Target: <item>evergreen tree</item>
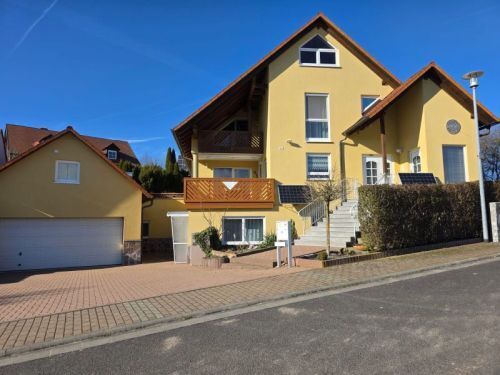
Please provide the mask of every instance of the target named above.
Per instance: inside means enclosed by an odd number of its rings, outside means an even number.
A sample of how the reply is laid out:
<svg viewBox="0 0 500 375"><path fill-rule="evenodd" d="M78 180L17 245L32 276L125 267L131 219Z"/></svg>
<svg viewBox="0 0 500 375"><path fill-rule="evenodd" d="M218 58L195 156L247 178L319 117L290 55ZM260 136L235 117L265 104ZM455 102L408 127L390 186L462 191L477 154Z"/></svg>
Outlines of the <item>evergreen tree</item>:
<svg viewBox="0 0 500 375"><path fill-rule="evenodd" d="M180 174L179 166L177 162L176 161L174 165L173 172L174 176L179 176Z"/></svg>
<svg viewBox="0 0 500 375"><path fill-rule="evenodd" d="M168 147L166 156L165 167L166 173L168 174L173 172L172 155L172 149L169 147Z"/></svg>

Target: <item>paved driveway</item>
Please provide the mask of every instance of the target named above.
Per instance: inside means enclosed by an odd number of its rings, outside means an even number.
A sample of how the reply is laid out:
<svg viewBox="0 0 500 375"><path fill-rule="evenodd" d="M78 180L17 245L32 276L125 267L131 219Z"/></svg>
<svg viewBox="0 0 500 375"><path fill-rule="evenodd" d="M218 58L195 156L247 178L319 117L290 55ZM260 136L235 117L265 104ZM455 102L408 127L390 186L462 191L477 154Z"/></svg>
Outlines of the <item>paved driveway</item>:
<svg viewBox="0 0 500 375"><path fill-rule="evenodd" d="M283 268L279 270L269 269L256 269L232 268L217 270L212 270L169 262L156 263L105 268L58 271L31 273L20 273L0 274L0 322L51 314L68 311L151 297L161 295L261 278L281 274L300 271L296 268L291 270Z"/></svg>

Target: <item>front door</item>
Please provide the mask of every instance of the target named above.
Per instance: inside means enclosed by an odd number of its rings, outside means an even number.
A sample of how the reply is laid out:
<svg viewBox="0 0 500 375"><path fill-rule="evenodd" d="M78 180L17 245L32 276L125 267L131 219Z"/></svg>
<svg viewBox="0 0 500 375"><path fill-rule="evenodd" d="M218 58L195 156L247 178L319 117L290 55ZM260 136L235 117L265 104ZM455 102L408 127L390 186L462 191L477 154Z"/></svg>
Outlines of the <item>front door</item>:
<svg viewBox="0 0 500 375"><path fill-rule="evenodd" d="M382 156L366 156L363 158L364 178L364 183L368 185L381 184L385 183L383 176L382 160ZM387 169L389 172L389 183L392 183L392 175L391 162L388 157L387 164Z"/></svg>
<svg viewBox="0 0 500 375"><path fill-rule="evenodd" d="M188 240L188 212L170 212L166 214L171 218L172 235L174 258L174 263L189 263L188 252L189 245Z"/></svg>

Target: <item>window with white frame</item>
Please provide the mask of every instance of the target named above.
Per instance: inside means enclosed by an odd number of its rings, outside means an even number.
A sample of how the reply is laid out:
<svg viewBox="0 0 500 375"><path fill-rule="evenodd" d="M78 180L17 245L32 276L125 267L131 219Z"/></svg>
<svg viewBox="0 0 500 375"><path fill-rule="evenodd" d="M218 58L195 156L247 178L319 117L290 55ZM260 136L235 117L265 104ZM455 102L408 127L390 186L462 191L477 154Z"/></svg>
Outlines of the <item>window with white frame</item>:
<svg viewBox="0 0 500 375"><path fill-rule="evenodd" d="M328 94L306 94L306 141L311 142L326 142L330 141L329 128Z"/></svg>
<svg viewBox="0 0 500 375"><path fill-rule="evenodd" d="M65 161L57 160L55 167L55 183L76 184L80 184L80 163L73 161Z"/></svg>
<svg viewBox="0 0 500 375"><path fill-rule="evenodd" d="M223 219L223 242L228 245L247 244L257 244L263 241L264 227L264 219L260 217L247 217L237 218L227 217Z"/></svg>
<svg viewBox="0 0 500 375"><path fill-rule="evenodd" d="M118 152L115 150L107 150L107 153L108 159L113 160L117 160Z"/></svg>
<svg viewBox="0 0 500 375"><path fill-rule="evenodd" d="M410 152L410 164L411 172L414 173L421 173L422 171L421 160L420 151L419 149L415 149Z"/></svg>
<svg viewBox="0 0 500 375"><path fill-rule="evenodd" d="M214 177L225 178L251 178L251 169L249 168L214 168Z"/></svg>
<svg viewBox="0 0 500 375"><path fill-rule="evenodd" d="M445 183L461 183L466 181L465 163L464 154L464 146L443 146L443 153L444 171Z"/></svg>
<svg viewBox="0 0 500 375"><path fill-rule="evenodd" d="M337 67L339 66L339 61L338 50L330 44L322 37L320 35L316 35L300 47L300 64L304 66L314 66Z"/></svg>
<svg viewBox="0 0 500 375"><path fill-rule="evenodd" d="M330 154L307 154L307 180L322 180L330 178Z"/></svg>
<svg viewBox="0 0 500 375"><path fill-rule="evenodd" d="M362 95L361 98L361 105L362 113L364 112L375 104L379 99L379 97L378 96L370 95Z"/></svg>

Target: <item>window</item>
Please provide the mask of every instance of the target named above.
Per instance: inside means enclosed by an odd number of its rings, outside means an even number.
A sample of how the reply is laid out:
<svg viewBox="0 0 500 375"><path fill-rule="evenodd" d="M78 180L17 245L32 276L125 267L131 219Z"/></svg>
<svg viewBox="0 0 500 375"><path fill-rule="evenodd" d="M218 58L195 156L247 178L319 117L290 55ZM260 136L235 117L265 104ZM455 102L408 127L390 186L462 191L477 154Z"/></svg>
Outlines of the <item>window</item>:
<svg viewBox="0 0 500 375"><path fill-rule="evenodd" d="M251 169L247 168L214 168L214 177L225 178L250 178L251 176Z"/></svg>
<svg viewBox="0 0 500 375"><path fill-rule="evenodd" d="M422 171L421 162L421 158L419 149L415 149L410 152L410 169L412 173L421 173Z"/></svg>
<svg viewBox="0 0 500 375"><path fill-rule="evenodd" d="M443 146L443 153L444 171L445 183L460 183L466 181L465 169L464 150L464 146Z"/></svg>
<svg viewBox="0 0 500 375"><path fill-rule="evenodd" d="M63 161L57 160L55 170L55 183L75 184L79 184L80 180L80 163L72 161Z"/></svg>
<svg viewBox="0 0 500 375"><path fill-rule="evenodd" d="M226 126L225 126L223 130L226 131L247 131L249 130L248 121L246 120L234 120Z"/></svg>
<svg viewBox="0 0 500 375"><path fill-rule="evenodd" d="M318 35L317 35L311 39L303 45L300 49L300 64L306 66L314 66L339 67L338 54L337 49L329 44L325 39Z"/></svg>
<svg viewBox="0 0 500 375"><path fill-rule="evenodd" d="M307 179L309 180L330 179L330 154L307 154Z"/></svg>
<svg viewBox="0 0 500 375"><path fill-rule="evenodd" d="M223 242L226 244L240 244L244 243L255 244L259 243L263 241L264 223L264 218L247 217L249 218L223 218Z"/></svg>
<svg viewBox="0 0 500 375"><path fill-rule="evenodd" d="M329 142L329 125L328 102L328 94L306 94L306 141L311 142Z"/></svg>
<svg viewBox="0 0 500 375"><path fill-rule="evenodd" d="M379 100L378 96L374 96L362 95L361 98L361 103L362 113L364 112L371 107Z"/></svg>
<svg viewBox="0 0 500 375"><path fill-rule="evenodd" d="M118 154L116 150L108 150L107 153L108 159L112 160L116 160L117 158L117 154Z"/></svg>
<svg viewBox="0 0 500 375"><path fill-rule="evenodd" d="M377 161L369 160L368 160L364 162L366 163L365 164L366 184L371 185L377 184L377 183L379 176L378 165Z"/></svg>
<svg viewBox="0 0 500 375"><path fill-rule="evenodd" d="M149 237L150 225L149 221L143 221L142 224L142 236L143 238L147 238Z"/></svg>

